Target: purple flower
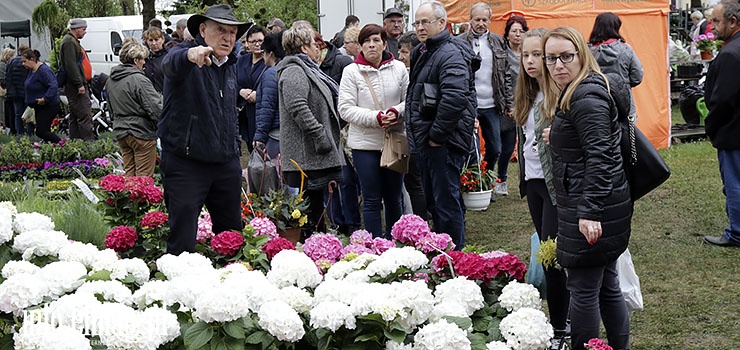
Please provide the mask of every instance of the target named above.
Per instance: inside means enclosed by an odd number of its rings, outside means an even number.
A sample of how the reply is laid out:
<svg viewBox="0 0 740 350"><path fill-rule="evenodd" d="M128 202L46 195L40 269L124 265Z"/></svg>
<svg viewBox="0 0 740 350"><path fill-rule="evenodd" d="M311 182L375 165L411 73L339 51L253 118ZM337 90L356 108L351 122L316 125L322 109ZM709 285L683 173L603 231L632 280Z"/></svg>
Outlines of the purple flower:
<svg viewBox="0 0 740 350"><path fill-rule="evenodd" d="M357 244L362 245L366 247L371 247L373 243L373 239L372 234L365 230L357 230L352 233L350 237L350 244Z"/></svg>
<svg viewBox="0 0 740 350"><path fill-rule="evenodd" d="M391 234L394 239L402 243L414 245L423 237L429 234L430 230L427 222L417 215L407 214L402 216L392 227Z"/></svg>
<svg viewBox="0 0 740 350"><path fill-rule="evenodd" d="M273 238L279 237L275 224L270 220L266 218L262 217L256 217L251 220L249 224L257 231L256 236L263 235L268 235Z"/></svg>
<svg viewBox="0 0 740 350"><path fill-rule="evenodd" d="M372 247L375 253L375 254L379 255L391 248L395 248L396 246L395 242L390 240L378 237L373 239Z"/></svg>
<svg viewBox="0 0 740 350"><path fill-rule="evenodd" d="M492 251L486 253L480 254L481 256L482 257L486 259L498 258L510 254L505 252L499 251Z"/></svg>
<svg viewBox="0 0 740 350"><path fill-rule="evenodd" d="M341 241L335 236L331 234L314 234L305 240L303 247L304 253L317 263L320 260L327 260L335 263L342 253L343 247Z"/></svg>
<svg viewBox="0 0 740 350"><path fill-rule="evenodd" d="M94 160L95 164L99 165L103 167L107 167L110 165L110 161L106 158L95 158Z"/></svg>
<svg viewBox="0 0 740 350"><path fill-rule="evenodd" d="M350 244L348 245L342 249L341 254L341 258L344 258L347 254L354 253L358 255L358 256L363 254L366 253L370 254L374 254L374 250L368 248L363 244Z"/></svg>
<svg viewBox="0 0 740 350"><path fill-rule="evenodd" d="M421 250L422 252L427 253L433 252L439 250L446 251L454 249L455 245L452 241L451 237L447 233L438 234L431 231L429 234L422 237L418 240L416 244L416 248Z"/></svg>

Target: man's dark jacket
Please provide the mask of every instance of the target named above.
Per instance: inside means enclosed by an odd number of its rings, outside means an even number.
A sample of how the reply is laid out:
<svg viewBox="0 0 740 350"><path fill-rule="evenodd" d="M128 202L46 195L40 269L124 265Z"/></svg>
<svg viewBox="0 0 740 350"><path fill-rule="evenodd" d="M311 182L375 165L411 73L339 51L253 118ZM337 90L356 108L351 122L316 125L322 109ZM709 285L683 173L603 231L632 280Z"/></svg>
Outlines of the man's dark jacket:
<svg viewBox="0 0 740 350"><path fill-rule="evenodd" d="M474 148L473 132L477 104L474 81L475 77L472 63L475 56L468 44L458 38L451 36L447 30L427 39L426 44L417 46L412 52L410 78L406 99L406 129L412 152L416 152L428 146L429 140L464 153L470 152ZM439 86L439 103L436 109L429 111L421 111L421 99L425 83Z"/></svg>
<svg viewBox="0 0 740 350"><path fill-rule="evenodd" d="M187 59L187 49L200 45L207 46L199 34L195 40L184 42L172 48L163 60L162 65L164 76L164 102L162 114L159 121L157 134L161 141L163 152L171 152L196 161L209 162L225 162L239 156L239 147L236 99L238 95L236 80L236 56L233 52L229 54L227 61L220 68L214 63L209 66L198 67Z"/></svg>
<svg viewBox="0 0 740 350"><path fill-rule="evenodd" d="M740 72L740 32L736 32L726 43L718 55L710 65L705 86L705 99L709 112L705 120L706 133L715 148L727 150L740 150L740 80L738 76Z"/></svg>
<svg viewBox="0 0 740 350"><path fill-rule="evenodd" d="M24 84L29 72L22 64L21 56L16 56L7 62L6 69L6 75L5 82L7 90L6 97L17 100L22 101L26 94Z"/></svg>
<svg viewBox="0 0 740 350"><path fill-rule="evenodd" d="M60 47L59 60L59 64L63 66L66 73L66 84L71 85L77 88L84 86L87 81L82 65L79 63L83 60L82 48L78 39L74 37L71 33L68 33L63 36Z"/></svg>
<svg viewBox="0 0 740 350"><path fill-rule="evenodd" d="M485 34L488 38L488 42L491 48L493 58L492 79L493 95L497 110L502 116L513 107L513 103L514 87L516 83L511 75L509 64L507 48L503 38L500 36L489 31ZM468 31L459 37L466 41L471 48L475 39L475 35L472 31Z"/></svg>
<svg viewBox="0 0 740 350"><path fill-rule="evenodd" d="M344 55L332 44L326 41L327 47L327 53L323 61L320 65L320 69L334 80L338 84L340 83L343 71L345 67L353 62L352 58L346 55Z"/></svg>

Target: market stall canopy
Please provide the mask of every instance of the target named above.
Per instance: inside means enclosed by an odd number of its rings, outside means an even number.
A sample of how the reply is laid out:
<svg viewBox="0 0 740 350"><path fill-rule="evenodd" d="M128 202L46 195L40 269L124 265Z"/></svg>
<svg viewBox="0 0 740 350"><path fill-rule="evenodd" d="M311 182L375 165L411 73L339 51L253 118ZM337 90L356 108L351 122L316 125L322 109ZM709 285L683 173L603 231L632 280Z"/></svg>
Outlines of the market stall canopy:
<svg viewBox="0 0 740 350"><path fill-rule="evenodd" d="M22 38L31 36L31 27L30 20L23 20L19 21L0 21L0 37L7 37Z"/></svg>

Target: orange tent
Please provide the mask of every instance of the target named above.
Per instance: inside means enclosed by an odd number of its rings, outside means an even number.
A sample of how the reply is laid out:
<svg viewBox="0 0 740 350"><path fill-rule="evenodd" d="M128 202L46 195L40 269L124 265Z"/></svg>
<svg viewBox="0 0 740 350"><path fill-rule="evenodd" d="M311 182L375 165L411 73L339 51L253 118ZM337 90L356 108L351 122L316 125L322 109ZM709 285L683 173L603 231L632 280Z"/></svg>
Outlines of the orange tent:
<svg viewBox="0 0 740 350"><path fill-rule="evenodd" d="M621 34L634 49L644 68L644 77L642 83L633 90L637 110L638 126L657 148L667 148L670 144L670 128L671 124L669 92L668 40L669 36L667 18L669 6L668 1L648 0L523 0L507 2L488 2L494 11L490 28L492 32L503 34L506 20L513 14L524 15L530 29L540 27L551 28L566 25L576 28L588 39L596 16L603 12L612 12L618 15L622 21ZM449 22L454 23L468 22L471 5L479 1L469 0L442 0L447 10Z"/></svg>

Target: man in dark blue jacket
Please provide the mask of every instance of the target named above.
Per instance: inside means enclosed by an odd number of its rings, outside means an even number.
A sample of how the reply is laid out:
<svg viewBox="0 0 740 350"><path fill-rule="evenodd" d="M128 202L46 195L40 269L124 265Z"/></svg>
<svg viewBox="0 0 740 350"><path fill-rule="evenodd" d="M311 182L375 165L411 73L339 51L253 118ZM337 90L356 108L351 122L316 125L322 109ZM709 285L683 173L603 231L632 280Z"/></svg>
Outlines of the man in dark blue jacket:
<svg viewBox="0 0 740 350"><path fill-rule="evenodd" d="M177 255L185 251L194 252L195 248L198 216L204 204L211 214L214 233L242 229L240 197L241 191L241 175L236 99L238 95L236 81L236 56L233 51L235 41L246 32L250 24L238 21L229 5L215 5L207 9L204 15L192 15L187 22L189 32L195 35L195 40L184 42L172 48L162 62L162 69L164 73L164 102L162 114L158 126L158 134L162 147L161 169L171 232L167 241L168 245L167 252Z"/></svg>
<svg viewBox="0 0 740 350"><path fill-rule="evenodd" d="M740 131L740 82L737 78L740 61L740 5L737 0L723 0L714 7L712 14L713 30L717 38L725 41L725 45L709 67L705 88L705 99L709 112L705 121L706 134L718 152L719 167L726 197L726 211L730 222L720 237L710 235L703 237L706 242L717 246L740 247L740 139L738 135Z"/></svg>
<svg viewBox="0 0 740 350"><path fill-rule="evenodd" d="M419 39L423 44L414 49L411 55L410 79L406 100L406 126L412 153L421 170L424 189L436 232L449 234L458 249L463 249L465 228L464 207L459 189L460 185L459 177L466 158L473 148L474 123L476 103L473 61L474 55L468 44L453 36L446 30L447 16L443 5L436 1L422 4L417 10L414 25Z"/></svg>

